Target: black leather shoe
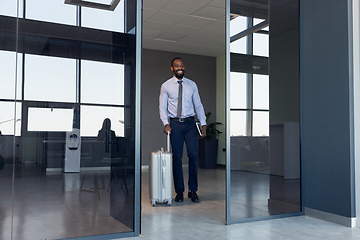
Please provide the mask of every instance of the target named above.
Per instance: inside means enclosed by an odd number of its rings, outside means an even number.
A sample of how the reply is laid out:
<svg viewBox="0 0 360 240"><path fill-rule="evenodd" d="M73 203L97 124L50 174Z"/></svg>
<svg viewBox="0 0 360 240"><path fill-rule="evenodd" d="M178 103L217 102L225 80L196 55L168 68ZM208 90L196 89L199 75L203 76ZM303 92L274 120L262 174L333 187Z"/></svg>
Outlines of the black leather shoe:
<svg viewBox="0 0 360 240"><path fill-rule="evenodd" d="M175 202L183 202L183 193L181 192L182 193L177 193L176 197L175 198Z"/></svg>
<svg viewBox="0 0 360 240"><path fill-rule="evenodd" d="M199 198L196 192L190 191L188 193L188 197L190 198L192 202L198 203L199 202Z"/></svg>

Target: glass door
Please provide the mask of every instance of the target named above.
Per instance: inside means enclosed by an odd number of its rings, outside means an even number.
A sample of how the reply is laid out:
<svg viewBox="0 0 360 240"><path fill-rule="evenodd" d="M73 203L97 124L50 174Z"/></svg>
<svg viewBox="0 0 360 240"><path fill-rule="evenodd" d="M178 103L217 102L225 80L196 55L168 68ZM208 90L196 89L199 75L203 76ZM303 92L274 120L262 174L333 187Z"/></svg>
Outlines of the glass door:
<svg viewBox="0 0 360 240"><path fill-rule="evenodd" d="M227 5L227 134L227 197L227 224L266 219L301 212L300 193L299 106L298 31L298 1L260 1L249 3L236 0L228 0Z"/></svg>
<svg viewBox="0 0 360 240"><path fill-rule="evenodd" d="M9 239L62 239L97 236L96 239L110 239L127 236L135 236L139 234L139 171L135 171L140 165L139 143L140 73L140 36L141 22L140 1L93 1L57 0L53 1L39 0L23 0L16 3L0 3L0 58L1 64L0 89L5 92L0 98L1 113L0 118L1 143L0 162L0 178L7 183L3 193L5 206L0 206L0 218L6 227L0 234L0 238ZM18 12L12 11L18 7Z"/></svg>

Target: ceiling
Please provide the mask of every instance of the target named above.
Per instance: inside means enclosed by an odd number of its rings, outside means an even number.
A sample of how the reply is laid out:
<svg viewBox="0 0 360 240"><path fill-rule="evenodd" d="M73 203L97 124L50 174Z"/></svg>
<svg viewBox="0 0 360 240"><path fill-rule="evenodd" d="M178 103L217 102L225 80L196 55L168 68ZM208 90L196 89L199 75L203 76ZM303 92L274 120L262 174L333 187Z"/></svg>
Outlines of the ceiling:
<svg viewBox="0 0 360 240"><path fill-rule="evenodd" d="M144 0L143 19L143 48L200 55L209 56L219 56L225 53L225 0L188 0L184 1L180 0Z"/></svg>
<svg viewBox="0 0 360 240"><path fill-rule="evenodd" d="M148 49L194 54L199 55L216 57L225 54L225 0L143 0L143 48ZM268 0L231 0L231 11L236 14L246 16L254 16L260 18L267 18L268 14ZM270 3L276 2L273 10L277 9L276 15L284 16L280 20L288 23L286 27L290 27L297 23L292 20L293 25L289 24L291 18L297 14L297 6L298 0L277 0ZM285 11L287 14L280 14L279 11ZM281 33L281 28L276 30Z"/></svg>

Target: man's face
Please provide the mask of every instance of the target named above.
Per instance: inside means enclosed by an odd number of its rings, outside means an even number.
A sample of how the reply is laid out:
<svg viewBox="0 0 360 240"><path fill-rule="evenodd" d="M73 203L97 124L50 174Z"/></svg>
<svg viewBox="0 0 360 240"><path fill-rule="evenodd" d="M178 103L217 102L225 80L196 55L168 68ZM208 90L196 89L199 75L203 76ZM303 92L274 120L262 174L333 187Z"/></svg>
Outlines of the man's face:
<svg viewBox="0 0 360 240"><path fill-rule="evenodd" d="M184 62L180 59L176 59L173 63L172 67L171 68L171 69L173 72L176 78L181 79L183 78L185 71L185 67Z"/></svg>

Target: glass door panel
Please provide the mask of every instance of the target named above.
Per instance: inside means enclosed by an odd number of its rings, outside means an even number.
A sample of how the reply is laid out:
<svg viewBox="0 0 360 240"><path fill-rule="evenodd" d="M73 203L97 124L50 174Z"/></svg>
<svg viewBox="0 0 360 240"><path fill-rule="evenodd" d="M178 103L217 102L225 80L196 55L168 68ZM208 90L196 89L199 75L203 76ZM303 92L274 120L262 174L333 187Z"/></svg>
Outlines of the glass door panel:
<svg viewBox="0 0 360 240"><path fill-rule="evenodd" d="M0 205L1 239L65 239L81 237L95 237L101 234L101 239L112 239L124 236L135 236L139 231L139 224L135 206L136 176L140 179L135 173L135 143L140 140L135 138L135 128L139 122L135 122L136 94L139 58L135 32L137 21L138 1L63 1L24 0L20 1L26 8L19 7L19 15L11 10L16 7L12 2L0 3L0 68L2 73L0 77L0 177L2 184L0 188L3 199Z"/></svg>
<svg viewBox="0 0 360 240"><path fill-rule="evenodd" d="M12 212L13 214L12 203L13 163L19 159L19 140L21 125L21 103L17 103L12 101L0 101L0 176L0 190L2 199L0 203L0 239L10 239L11 236ZM3 82L3 80L0 75L0 82ZM15 61L11 62L15 65ZM16 80L13 77L13 82Z"/></svg>
<svg viewBox="0 0 360 240"><path fill-rule="evenodd" d="M0 203L0 239L11 239L13 230L12 228L14 208L12 208L13 200L13 182L14 178L13 165L16 160L19 159L19 139L21 127L21 102L17 102L21 97L21 92L22 86L18 79L21 75L22 69L17 67L22 64L22 54L18 54L13 50L16 48L15 39L16 25L15 25L18 14L16 1L6 3L2 1L0 4L0 90L0 182L1 180L0 190L2 199ZM8 26L5 27L4 20L8 18L12 18L8 22ZM6 48L3 44L5 38L10 38L6 45ZM5 31L6 28L13 33L11 34Z"/></svg>
<svg viewBox="0 0 360 240"><path fill-rule="evenodd" d="M229 108L227 112L228 121L227 148L231 150L227 160L228 197L227 202L227 223L244 222L248 219L266 219L281 214L295 213L300 211L300 167L299 144L299 100L287 95L289 90L294 96L298 96L299 87L298 60L298 39L296 34L298 30L297 13L297 0L291 4L280 4L276 1L254 2L249 5L237 0L229 0L228 31L228 80L227 101ZM291 73L284 66L285 62L293 68ZM291 11L293 15L289 15L286 11Z"/></svg>

